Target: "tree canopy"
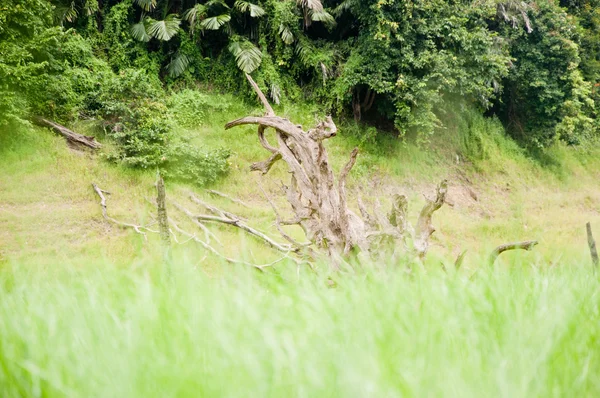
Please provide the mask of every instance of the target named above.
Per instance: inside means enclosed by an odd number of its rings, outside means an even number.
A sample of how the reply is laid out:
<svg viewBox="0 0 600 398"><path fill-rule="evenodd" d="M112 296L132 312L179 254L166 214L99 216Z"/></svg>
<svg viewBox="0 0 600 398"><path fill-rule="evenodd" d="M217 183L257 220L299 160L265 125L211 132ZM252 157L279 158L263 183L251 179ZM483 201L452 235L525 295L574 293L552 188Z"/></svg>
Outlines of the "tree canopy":
<svg viewBox="0 0 600 398"><path fill-rule="evenodd" d="M134 97L156 98L164 87L179 87L202 82L221 89L249 95L242 73L250 73L274 103L302 100L317 102L332 112L382 126L402 134L413 132L424 138L442 126L440 115L456 102L466 103L501 119L509 133L526 146L544 147L559 138L573 145L597 134L596 104L600 101L600 15L598 0L529 1L507 0L170 0L6 0L0 10L0 111L4 120L23 118L23 109L68 120L101 109L105 117L114 110L106 102L116 101L105 81L119 81L119 76L139 74L147 86L142 90L131 89Z"/></svg>

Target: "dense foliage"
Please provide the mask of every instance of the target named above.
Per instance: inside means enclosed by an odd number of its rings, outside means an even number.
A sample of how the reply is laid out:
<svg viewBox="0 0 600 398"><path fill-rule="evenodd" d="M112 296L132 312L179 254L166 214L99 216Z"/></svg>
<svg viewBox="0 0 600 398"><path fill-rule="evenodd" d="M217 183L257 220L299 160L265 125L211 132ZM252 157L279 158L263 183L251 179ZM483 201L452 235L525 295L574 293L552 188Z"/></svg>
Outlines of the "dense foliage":
<svg viewBox="0 0 600 398"><path fill-rule="evenodd" d="M129 133L145 125L143 120L118 121L132 117L127 99L131 92L111 89L136 75L148 86L137 86L139 96L149 103L164 102L165 87L178 88L199 84L250 95L241 71L252 74L274 103L306 99L324 104L325 109L404 133L415 132L422 138L442 127L443 114L459 101L501 118L508 132L527 146L545 147L560 138L573 145L598 133L595 108L600 100L600 13L597 0L529 1L505 0L310 0L108 0L8 0L0 11L0 105L5 121L23 114L24 107L65 120L92 114L121 124ZM153 142L163 144L159 132L140 134L141 146ZM141 165L155 165L164 154L155 153L132 162ZM131 141L124 130L115 131L115 139ZM115 92L126 93L115 100Z"/></svg>

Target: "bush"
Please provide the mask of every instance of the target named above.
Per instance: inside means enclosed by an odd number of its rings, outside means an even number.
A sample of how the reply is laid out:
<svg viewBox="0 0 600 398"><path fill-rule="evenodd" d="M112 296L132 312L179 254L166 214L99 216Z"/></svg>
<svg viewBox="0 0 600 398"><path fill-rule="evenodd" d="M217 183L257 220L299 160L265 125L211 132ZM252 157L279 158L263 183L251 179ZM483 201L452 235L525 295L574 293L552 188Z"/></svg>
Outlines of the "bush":
<svg viewBox="0 0 600 398"><path fill-rule="evenodd" d="M115 152L108 155L108 160L117 161L132 167L146 169L157 168L161 170L166 178L195 184L201 186L214 182L219 177L227 174L229 167L227 160L230 155L229 151L222 149L210 152L204 152L184 141L175 138L173 131L176 125L172 122L168 109L164 103L157 101L145 101L132 108L124 115L114 122L107 134L117 142L118 146Z"/></svg>
<svg viewBox="0 0 600 398"><path fill-rule="evenodd" d="M181 141L174 143L168 147L167 153L163 160L160 167L165 177L184 182L188 182L200 186L206 185L215 182L218 178L227 174L229 170L229 166L228 159L232 153L228 150L224 149L220 149L209 152L203 152L198 148L186 142Z"/></svg>
<svg viewBox="0 0 600 398"><path fill-rule="evenodd" d="M228 110L231 104L222 97L204 94L196 90L186 89L172 95L167 102L172 116L178 125L185 128L192 128L204 124L214 112L220 112Z"/></svg>

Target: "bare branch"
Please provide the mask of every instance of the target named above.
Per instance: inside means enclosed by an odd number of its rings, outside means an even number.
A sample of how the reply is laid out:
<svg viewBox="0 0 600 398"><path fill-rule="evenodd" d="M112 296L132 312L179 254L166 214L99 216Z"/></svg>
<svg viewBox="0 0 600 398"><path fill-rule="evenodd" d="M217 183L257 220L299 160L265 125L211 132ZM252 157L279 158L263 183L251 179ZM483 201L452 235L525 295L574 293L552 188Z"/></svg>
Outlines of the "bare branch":
<svg viewBox="0 0 600 398"><path fill-rule="evenodd" d="M358 206L361 213L363 219L366 223L371 229L375 230L379 228L379 224L376 220L367 210L361 197L358 197L357 202L358 202Z"/></svg>
<svg viewBox="0 0 600 398"><path fill-rule="evenodd" d="M267 264L261 265L254 264L239 260L233 259L224 255L220 253L210 245L197 238L195 235L191 234L186 231L182 229L171 219L169 219L170 224L181 234L198 243L214 255L218 257L231 264L238 264L242 265L249 266L263 273L265 268L270 267L288 258L285 256L275 262Z"/></svg>
<svg viewBox="0 0 600 398"><path fill-rule="evenodd" d="M264 94L262 92L259 87L256 83L248 73L245 74L247 79L250 83L265 108L266 114L268 116L273 116L276 114L275 113Z"/></svg>
<svg viewBox="0 0 600 398"><path fill-rule="evenodd" d="M272 208L274 213L276 217L276 222L275 224L277 229L283 238L298 248L308 247L312 244L311 242L303 243L298 242L286 233L281 226L282 222L280 214L277 209L274 203L270 197L266 192L260 182L257 183L260 189Z"/></svg>
<svg viewBox="0 0 600 398"><path fill-rule="evenodd" d="M143 235L146 240L147 238L146 234L141 230L143 229L149 232L159 233L156 231L154 231L142 226L127 223L119 221L109 216L107 212L106 197L105 199L104 193L110 194L109 192L105 191L100 188L94 183L92 183L92 187L97 194L101 200L100 205L101 205L103 217L108 221L120 226L134 229L136 233Z"/></svg>
<svg viewBox="0 0 600 398"><path fill-rule="evenodd" d="M245 220L244 218L234 214L230 212L225 211L214 206L202 200L192 193L190 191L190 199L195 203L206 208L209 212L222 218L232 219L239 220Z"/></svg>
<svg viewBox="0 0 600 398"><path fill-rule="evenodd" d="M211 194L225 198L244 207L249 208L251 207L244 202L238 199L232 197L223 193L219 192L218 191L209 189L209 190L206 191Z"/></svg>
<svg viewBox="0 0 600 398"><path fill-rule="evenodd" d="M268 173L274 164L278 161L282 159L282 157L280 153L275 153L268 159L266 161L258 162L253 163L250 167L251 171L260 171L262 175L264 175Z"/></svg>
<svg viewBox="0 0 600 398"><path fill-rule="evenodd" d="M178 204L173 202L173 206L182 212L190 217L193 223L197 226L204 232L206 243L210 245L210 236L223 248L223 245L217 236L210 231L207 227L196 218L194 218L192 213Z"/></svg>
<svg viewBox="0 0 600 398"><path fill-rule="evenodd" d="M493 265L499 255L506 251L513 250L526 250L528 251L534 248L538 243L538 241L527 241L523 242L511 243L498 246L497 248L493 250L489 257L489 265Z"/></svg>
<svg viewBox="0 0 600 398"><path fill-rule="evenodd" d="M166 247L170 246L170 236L167 213L166 202L166 194L164 181L162 177L159 172L156 184L157 194L157 198L156 200L159 229L162 242Z"/></svg>
<svg viewBox="0 0 600 398"><path fill-rule="evenodd" d="M432 217L433 213L441 208L445 201L445 199L448 189L446 180L444 180L437 186L436 198L433 200L427 200L427 204L422 209L416 226L415 233L414 245L420 258L422 258L426 255L429 245L429 239L435 231L435 229L432 224Z"/></svg>
<svg viewBox="0 0 600 398"><path fill-rule="evenodd" d="M283 245L275 241L264 233L249 226L241 221L237 218L230 218L224 213L222 217L198 214L194 214L180 205L175 205L179 210L183 212L192 219L199 221L205 221L221 223L237 227L258 238L267 243L271 247L279 251L284 252L296 251L298 250L287 245Z"/></svg>

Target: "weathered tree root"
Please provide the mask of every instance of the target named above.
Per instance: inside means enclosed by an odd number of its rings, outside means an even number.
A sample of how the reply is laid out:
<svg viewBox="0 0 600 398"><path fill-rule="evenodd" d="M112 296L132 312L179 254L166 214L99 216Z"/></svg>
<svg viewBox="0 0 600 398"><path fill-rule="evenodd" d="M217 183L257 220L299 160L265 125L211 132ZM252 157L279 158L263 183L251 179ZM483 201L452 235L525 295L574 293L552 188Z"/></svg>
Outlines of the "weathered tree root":
<svg viewBox="0 0 600 398"><path fill-rule="evenodd" d="M489 265L493 265L500 254L506 251L513 250L526 250L528 251L533 249L538 243L538 241L527 241L523 242L512 243L501 245L494 249L490 255L488 261Z"/></svg>
<svg viewBox="0 0 600 398"><path fill-rule="evenodd" d="M35 117L34 119L35 123L45 127L49 127L64 137L71 148L75 149L80 150L84 147L94 150L100 149L102 145L96 141L94 137L86 136L76 133L69 129L61 125L50 120L46 119L42 117Z"/></svg>
<svg viewBox="0 0 600 398"><path fill-rule="evenodd" d="M355 250L367 254L379 251L379 242L386 239L401 241L404 248L423 258L428 251L430 238L435 230L432 225L432 215L444 204L447 192L447 182L443 181L437 188L436 199L427 201L421 212L414 231L407 221L407 202L404 196L397 195L388 220L376 212L375 217L371 216L360 201L359 206L363 218L358 216L349 208L346 191L346 180L357 160L358 149L353 150L347 163L336 180L323 142L337 134L337 127L329 116L314 128L306 131L284 118L277 116L259 87L250 76L245 75L265 108L265 117L250 116L238 119L226 124L225 129L243 125L258 125L258 141L271 155L267 160L251 164L251 170L267 174L277 161L283 160L288 166L291 176L289 184L282 186L294 215L292 222L284 223L272 201L267 197L275 213L278 230L283 237L300 252L301 246L282 231L281 225L297 224L302 228L309 242L318 250L333 260L333 267ZM267 128L275 129L276 146L264 136Z"/></svg>

